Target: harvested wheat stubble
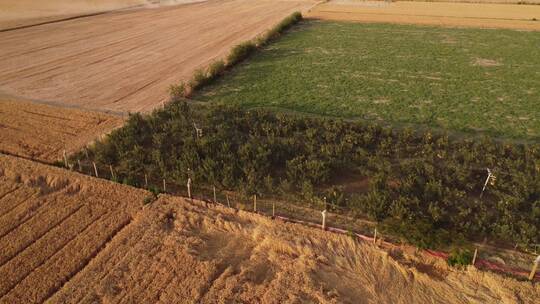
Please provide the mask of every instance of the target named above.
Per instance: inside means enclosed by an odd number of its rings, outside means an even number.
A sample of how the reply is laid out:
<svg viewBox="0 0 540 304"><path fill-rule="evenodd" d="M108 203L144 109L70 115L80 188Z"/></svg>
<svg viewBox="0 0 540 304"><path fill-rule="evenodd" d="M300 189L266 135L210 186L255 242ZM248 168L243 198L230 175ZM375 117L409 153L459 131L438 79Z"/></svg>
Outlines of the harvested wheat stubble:
<svg viewBox="0 0 540 304"><path fill-rule="evenodd" d="M533 303L540 294L540 286L479 272L472 268L460 271L448 268L444 262L395 250L389 254L366 243L357 241L347 236L333 234L248 213L194 201L190 203L180 197L162 196L147 208L80 272L50 299L55 303L139 303L148 302L171 303L437 303Z"/></svg>
<svg viewBox="0 0 540 304"><path fill-rule="evenodd" d="M229 1L211 1L193 4L117 12L0 33L1 48L0 53L0 89L9 94L94 109L121 111L148 111L160 105L162 101L168 98L168 89L170 85L189 78L197 68L206 67L211 61L225 56L232 46L249 39L267 30L293 11L307 9L315 2L307 1L233 0Z"/></svg>
<svg viewBox="0 0 540 304"><path fill-rule="evenodd" d="M120 126L123 122L123 117L101 113L63 108L30 102L0 94L0 151L11 154L43 161L50 162L61 159L64 148L68 153L77 151L102 134Z"/></svg>
<svg viewBox="0 0 540 304"><path fill-rule="evenodd" d="M377 22L411 24L437 25L455 27L502 28L540 31L540 22L534 20L540 20L540 5L521 5L477 3L453 3L431 2L399 2L335 0L314 7L306 16L313 18L333 20L346 20L364 22Z"/></svg>
<svg viewBox="0 0 540 304"><path fill-rule="evenodd" d="M9 156L0 155L0 209L3 214L0 218L0 278L0 303L36 303L43 302L79 271L123 228L127 225L143 205L143 200L149 194L145 191L82 175L64 170Z"/></svg>

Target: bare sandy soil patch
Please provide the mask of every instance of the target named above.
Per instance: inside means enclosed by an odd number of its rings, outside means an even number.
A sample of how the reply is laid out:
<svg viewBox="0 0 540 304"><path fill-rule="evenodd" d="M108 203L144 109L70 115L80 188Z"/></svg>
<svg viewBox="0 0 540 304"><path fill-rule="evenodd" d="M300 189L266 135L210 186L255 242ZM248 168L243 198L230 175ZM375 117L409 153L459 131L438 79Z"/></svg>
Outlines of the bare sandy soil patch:
<svg viewBox="0 0 540 304"><path fill-rule="evenodd" d="M347 20L365 22L381 22L411 24L418 24L448 26L465 27L521 29L526 30L540 30L540 22L532 19L540 20L540 5L521 5L474 3L414 2L395 2L340 0L336 0L316 6L308 13L307 17L335 20Z"/></svg>
<svg viewBox="0 0 540 304"><path fill-rule="evenodd" d="M429 259L404 252L395 251L389 254L372 246L342 235L337 235L244 212L196 202L190 203L180 198L162 196L123 231L79 273L51 298L52 302L73 303L105 302L110 303L148 302L171 303L411 303L513 303L517 302L532 303L540 293L539 286L472 270L458 271L447 267L443 262Z"/></svg>
<svg viewBox="0 0 540 304"><path fill-rule="evenodd" d="M68 153L77 151L101 135L123 124L124 117L107 114L45 105L22 100L0 94L0 151L14 155L51 162L62 158L64 149Z"/></svg>
<svg viewBox="0 0 540 304"><path fill-rule="evenodd" d="M41 303L50 296L90 261L118 231L129 224L135 214L143 205L143 200L148 194L144 191L97 179L14 157L0 155L0 249L0 303Z"/></svg>
<svg viewBox="0 0 540 304"><path fill-rule="evenodd" d="M271 27L291 12L307 8L315 2L303 1L232 0L228 1L210 1L201 3L117 12L38 26L0 33L1 48L0 53L0 90L12 95L95 109L121 111L148 111L159 105L168 95L167 90L170 85L191 76L195 69L206 66L212 61L225 55L232 46L253 37Z"/></svg>

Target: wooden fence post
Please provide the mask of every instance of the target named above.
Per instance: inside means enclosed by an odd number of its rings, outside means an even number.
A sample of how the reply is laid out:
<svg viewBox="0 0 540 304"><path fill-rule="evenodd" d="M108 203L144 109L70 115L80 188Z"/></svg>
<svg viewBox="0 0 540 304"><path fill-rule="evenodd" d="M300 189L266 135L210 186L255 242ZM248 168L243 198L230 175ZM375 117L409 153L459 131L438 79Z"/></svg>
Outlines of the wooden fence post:
<svg viewBox="0 0 540 304"><path fill-rule="evenodd" d="M275 215L275 202L273 202L272 207L272 216L274 219Z"/></svg>
<svg viewBox="0 0 540 304"><path fill-rule="evenodd" d="M100 177L98 175L98 173L97 167L94 161L93 164L95 175L96 177Z"/></svg>
<svg viewBox="0 0 540 304"><path fill-rule="evenodd" d="M213 193L214 203L217 203L216 189L214 185L213 187Z"/></svg>
<svg viewBox="0 0 540 304"><path fill-rule="evenodd" d="M229 198L227 193L226 195L226 198L227 204L229 208L231 207L230 204Z"/></svg>
<svg viewBox="0 0 540 304"><path fill-rule="evenodd" d="M535 260L534 264L531 271L528 279L531 281L534 279L538 266L540 262L540 254Z"/></svg>
<svg viewBox="0 0 540 304"><path fill-rule="evenodd" d="M188 178L187 185L188 196L191 200L192 199L191 192L191 178Z"/></svg>
<svg viewBox="0 0 540 304"><path fill-rule="evenodd" d="M255 193L253 199L254 207L254 211L256 214L257 210L257 197Z"/></svg>
<svg viewBox="0 0 540 304"><path fill-rule="evenodd" d="M116 180L112 165L108 166L110 167L111 177L111 179Z"/></svg>
<svg viewBox="0 0 540 304"><path fill-rule="evenodd" d="M63 156L66 169L67 168L69 168L67 156L65 148L63 151Z"/></svg>
<svg viewBox="0 0 540 304"><path fill-rule="evenodd" d="M377 228L375 228L374 233L373 239L373 243L375 243L376 245L377 237Z"/></svg>
<svg viewBox="0 0 540 304"><path fill-rule="evenodd" d="M477 257L478 252L478 248L475 248L475 249L472 261L472 265L475 266L475 264Z"/></svg>
<svg viewBox="0 0 540 304"><path fill-rule="evenodd" d="M325 230L326 230L326 216L327 210L325 210L321 212L322 216L322 229Z"/></svg>
<svg viewBox="0 0 540 304"><path fill-rule="evenodd" d="M166 192L166 182L164 178L163 181L163 192Z"/></svg>
<svg viewBox="0 0 540 304"><path fill-rule="evenodd" d="M145 188L148 189L148 180L146 172L144 176L145 180Z"/></svg>

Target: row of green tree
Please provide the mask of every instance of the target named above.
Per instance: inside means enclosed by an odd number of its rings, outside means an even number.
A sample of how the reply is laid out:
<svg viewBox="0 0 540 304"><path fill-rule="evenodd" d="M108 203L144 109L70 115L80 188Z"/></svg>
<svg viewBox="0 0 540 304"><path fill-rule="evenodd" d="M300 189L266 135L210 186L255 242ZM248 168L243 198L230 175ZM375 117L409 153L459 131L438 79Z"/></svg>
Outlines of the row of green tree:
<svg viewBox="0 0 540 304"><path fill-rule="evenodd" d="M476 240L487 238L508 244L540 244L540 145L536 143L521 144L496 141L486 138L450 139L448 135L404 128L393 129L366 122L355 122L325 118L316 118L259 110L243 110L234 106L218 105L193 106L179 100L147 116L132 114L124 126L90 148L90 158L103 166L113 165L122 181L142 187L145 175L165 177L169 184L185 185L189 176L198 185L214 186L248 195L257 194L289 199L295 197L307 202L327 197L329 205L351 213L369 217L379 222L388 230L422 247L440 247L461 239ZM367 180L366 186L357 188L346 186L356 180ZM487 168L491 169L495 178L490 179L482 196L481 192L487 177ZM85 156L81 152L77 157L84 160Z"/></svg>

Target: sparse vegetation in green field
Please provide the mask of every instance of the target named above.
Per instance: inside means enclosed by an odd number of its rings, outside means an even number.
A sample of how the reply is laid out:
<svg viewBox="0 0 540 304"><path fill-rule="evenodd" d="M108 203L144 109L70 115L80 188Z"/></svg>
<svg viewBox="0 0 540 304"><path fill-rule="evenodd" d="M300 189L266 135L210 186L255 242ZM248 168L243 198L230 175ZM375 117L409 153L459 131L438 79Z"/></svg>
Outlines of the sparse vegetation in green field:
<svg viewBox="0 0 540 304"><path fill-rule="evenodd" d="M306 21L295 27L277 41L267 46L208 87L204 88L192 98L204 101L218 101L250 107L264 107L345 118L381 121L399 124L423 125L444 129L524 139L540 139L540 35L536 32L505 30L465 29L385 24L367 24L336 22Z"/></svg>

